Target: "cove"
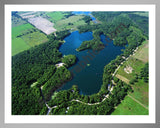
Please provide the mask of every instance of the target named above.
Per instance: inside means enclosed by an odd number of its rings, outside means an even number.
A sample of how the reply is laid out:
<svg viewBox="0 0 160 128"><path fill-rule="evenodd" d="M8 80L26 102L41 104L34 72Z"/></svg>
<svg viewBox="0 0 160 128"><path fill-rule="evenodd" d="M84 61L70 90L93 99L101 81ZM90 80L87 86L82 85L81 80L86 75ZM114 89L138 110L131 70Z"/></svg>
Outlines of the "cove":
<svg viewBox="0 0 160 128"><path fill-rule="evenodd" d="M98 52L98 54L94 55L93 59L88 62L87 61L88 65L83 68L77 73L74 72L73 77L73 79L64 84L59 90L66 90L71 88L73 84L74 85L78 85L78 86L80 90L81 94L88 95L90 95L96 93L100 90L102 83L103 72L104 66L108 64L111 60L115 59L117 55L119 55L123 52L120 50L125 48L123 47L113 45L113 42L107 42L104 35L101 35L101 41L105 44L105 48ZM92 51L93 50L86 50L78 52L76 50L81 44L84 41L93 39L92 32L86 32L81 34L77 31L74 31L68 36L65 39L64 38L65 42L64 44L60 46L59 51L64 55L72 54L76 55L76 56L78 60L76 64L69 68L70 71L73 71L73 68L78 65L83 61L84 61L84 57L88 55L89 56Z"/></svg>

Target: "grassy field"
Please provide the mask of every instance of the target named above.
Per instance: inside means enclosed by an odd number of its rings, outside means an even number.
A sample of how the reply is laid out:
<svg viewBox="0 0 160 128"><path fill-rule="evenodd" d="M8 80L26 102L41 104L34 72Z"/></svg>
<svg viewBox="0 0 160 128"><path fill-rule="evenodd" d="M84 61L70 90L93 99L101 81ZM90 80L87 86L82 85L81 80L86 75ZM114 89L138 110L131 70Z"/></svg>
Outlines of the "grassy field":
<svg viewBox="0 0 160 128"><path fill-rule="evenodd" d="M142 67L143 69L144 63L143 62L137 59L136 59L132 56L125 62L124 63L119 69L116 74L117 76L117 74L126 78L129 80L133 79L135 74L139 74L141 70ZM129 66L133 68L132 73L129 74L124 71L124 68L127 66Z"/></svg>
<svg viewBox="0 0 160 128"><path fill-rule="evenodd" d="M132 86L134 90L134 92L132 93L130 93L130 95L139 101L146 106L148 106L149 96L148 92L149 94L148 90L149 91L148 83L146 83L142 80L138 80L138 82L137 82Z"/></svg>
<svg viewBox="0 0 160 128"><path fill-rule="evenodd" d="M81 19L85 16L79 15L75 15L77 16L71 16L68 18L61 20L60 20L56 22L54 27L58 30L67 29L75 29L78 27L76 26L87 24L82 20Z"/></svg>
<svg viewBox="0 0 160 128"><path fill-rule="evenodd" d="M148 49L149 51L148 45L148 41L144 41L141 46L140 45L137 51L136 51L135 55L130 56L128 60L124 62L124 63L119 69L116 74L117 74L124 77L129 80L133 79L133 78L135 74L139 74L145 63L148 62L148 51L149 53ZM127 66L129 66L133 68L132 73L129 74L124 71L124 68Z"/></svg>
<svg viewBox="0 0 160 128"><path fill-rule="evenodd" d="M34 27L31 24L27 23L28 24L24 24L14 27L12 27L12 56L14 56L15 55L36 45L38 45L47 41L48 40L46 35L37 30L35 31L33 31ZM21 37L18 37L19 36Z"/></svg>
<svg viewBox="0 0 160 128"><path fill-rule="evenodd" d="M114 112L113 111L111 115L148 115L148 109L145 108L138 103L128 96L126 96L122 102L120 103L122 104L119 104Z"/></svg>
<svg viewBox="0 0 160 128"><path fill-rule="evenodd" d="M37 32L30 33L21 37L26 43L28 46L32 47L36 45L38 45L47 41L49 40L47 39L46 35L43 35L45 34L38 32L40 31L35 31Z"/></svg>
<svg viewBox="0 0 160 128"><path fill-rule="evenodd" d="M19 35L26 32L28 30L32 28L34 28L31 24L27 23L28 24L24 24L14 27L12 27L12 38L15 38Z"/></svg>
<svg viewBox="0 0 160 128"><path fill-rule="evenodd" d="M27 45L22 38L15 38L13 39L12 40L12 56L13 56L21 52L30 48L31 47Z"/></svg>
<svg viewBox="0 0 160 128"><path fill-rule="evenodd" d="M138 51L137 51L133 57L140 60L145 63L148 62L149 57L148 54L149 49L148 46L149 46L148 41L144 41L142 45L143 46L140 46Z"/></svg>
<svg viewBox="0 0 160 128"><path fill-rule="evenodd" d="M55 11L57 12L48 12L45 14L51 18L49 20L54 23L57 21L62 20L60 19L64 18L64 13L59 11L60 12Z"/></svg>
<svg viewBox="0 0 160 128"><path fill-rule="evenodd" d="M149 88L148 83L145 83L142 79L138 79L138 82L135 82L134 85L131 85L134 91L133 93L129 93L122 102L122 103L118 105L116 109L112 114L113 115L147 115L148 113L148 105L149 93L148 95ZM135 54L135 55L130 56L128 60L120 67L116 74L116 77L127 83L129 83L130 80L133 79L135 74L140 74L141 68L143 68L146 62L148 62L148 41L145 41L138 49ZM127 66L129 66L133 68L133 69L132 73L129 74L124 71L124 68ZM133 100L134 99L136 100Z"/></svg>

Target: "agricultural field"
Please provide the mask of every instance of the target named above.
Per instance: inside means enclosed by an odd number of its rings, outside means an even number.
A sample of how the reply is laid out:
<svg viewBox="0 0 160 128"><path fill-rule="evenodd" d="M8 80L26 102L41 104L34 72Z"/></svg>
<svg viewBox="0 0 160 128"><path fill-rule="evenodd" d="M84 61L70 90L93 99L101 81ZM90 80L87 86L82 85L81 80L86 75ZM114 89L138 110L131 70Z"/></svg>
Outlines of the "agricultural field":
<svg viewBox="0 0 160 128"><path fill-rule="evenodd" d="M31 24L27 23L28 24L23 24L16 27L12 27L12 39L16 38L17 36L23 34L21 33L25 33L29 30L33 28L34 28Z"/></svg>
<svg viewBox="0 0 160 128"><path fill-rule="evenodd" d="M28 49L33 46L38 45L47 41L48 41L47 36L41 32L39 31L30 24L28 22L27 24L23 24L15 27L12 27L12 56L13 56L19 53L20 52L21 52Z"/></svg>
<svg viewBox="0 0 160 128"><path fill-rule="evenodd" d="M85 20L80 20L85 16L81 15L74 15L72 16L71 16L68 18L61 20L60 20L55 23L55 27L57 30L72 29L78 29L76 28L80 25L84 25L87 24L83 21Z"/></svg>
<svg viewBox="0 0 160 128"><path fill-rule="evenodd" d="M52 33L56 31L56 30L53 26L55 25L46 19L42 17L35 17L33 18L29 18L28 21L29 22L32 24L38 29L42 31L46 34L47 34L47 35Z"/></svg>
<svg viewBox="0 0 160 128"><path fill-rule="evenodd" d="M47 12L46 15L51 18L48 19L53 23L55 23L55 22L60 20L63 19L65 14L63 12L59 12L55 11L57 12Z"/></svg>
<svg viewBox="0 0 160 128"><path fill-rule="evenodd" d="M121 66L117 72L116 76L119 76L117 77L121 76L129 80L133 79L135 74L139 73L141 69L142 67L143 69L144 63L143 62L137 59L136 59L132 56L130 57L129 57L128 61L127 61ZM129 74L123 70L127 67L131 67L133 69L131 74L130 72Z"/></svg>
<svg viewBox="0 0 160 128"><path fill-rule="evenodd" d="M12 27L14 27L24 24L28 23L24 20L23 20L20 18L13 15L12 18Z"/></svg>
<svg viewBox="0 0 160 128"><path fill-rule="evenodd" d="M32 11L28 12L18 12L13 14L12 19L12 56L18 53L28 49L33 46L38 45L47 41L48 41L47 36L45 36L54 32L63 30L68 29L74 30L77 29L77 26L87 24L83 21L85 20L80 20L85 16L79 15L73 15L69 12L41 12Z"/></svg>
<svg viewBox="0 0 160 128"><path fill-rule="evenodd" d="M112 115L147 115L148 113L148 108L149 102L148 104L149 94L149 88L148 83L144 82L144 80L142 79L138 79L138 81L131 85L133 90L133 92L128 94L121 103L122 104L118 105L114 112L113 111ZM128 60L124 62L124 63L119 69L116 74L116 77L129 84L129 80L130 82L134 78L136 74L140 74L141 70L144 66L147 61L148 63L148 41L144 41L143 43L138 49L134 55L130 56ZM127 73L124 69L127 67L125 66L132 67L132 73Z"/></svg>
<svg viewBox="0 0 160 128"><path fill-rule="evenodd" d="M135 74L139 74L141 69L141 67L142 69L144 65L147 61L148 63L149 57L148 59L149 55L148 54L149 50L148 45L148 41L144 41L142 45L140 46L139 47L135 54L129 57L129 59L125 62L124 63L119 69L120 70L118 70L116 75L118 76L122 76L129 80L133 79L133 78ZM131 74L130 72L129 74L123 70L127 67L131 67L133 69Z"/></svg>
<svg viewBox="0 0 160 128"><path fill-rule="evenodd" d="M21 52L30 48L31 47L27 45L22 38L15 38L13 39L12 40L12 56L13 56Z"/></svg>
<svg viewBox="0 0 160 128"><path fill-rule="evenodd" d="M144 107L140 104L138 103L134 100L128 95L127 95L121 103L121 104L118 105L114 112L113 111L111 115L148 115L148 109Z"/></svg>
<svg viewBox="0 0 160 128"><path fill-rule="evenodd" d="M148 54L149 47L148 44L149 46L148 41L146 41L142 43L144 44L138 48L140 49L135 53L135 55L133 57L140 60L145 63L148 62L149 57Z"/></svg>
<svg viewBox="0 0 160 128"><path fill-rule="evenodd" d="M35 31L37 32L30 33L21 37L26 43L28 46L32 47L36 45L38 45L47 41L48 41L48 40L45 34L41 33L43 32Z"/></svg>
<svg viewBox="0 0 160 128"><path fill-rule="evenodd" d="M56 12L48 12L42 16L44 17L51 21L53 24L54 22L54 26L57 31L60 31L66 29L72 29L74 30L78 28L76 27L80 25L84 25L87 24L83 21L85 20L80 20L85 16L81 15L73 15L69 13L71 12L63 12L60 11ZM45 16L46 15L48 16Z"/></svg>

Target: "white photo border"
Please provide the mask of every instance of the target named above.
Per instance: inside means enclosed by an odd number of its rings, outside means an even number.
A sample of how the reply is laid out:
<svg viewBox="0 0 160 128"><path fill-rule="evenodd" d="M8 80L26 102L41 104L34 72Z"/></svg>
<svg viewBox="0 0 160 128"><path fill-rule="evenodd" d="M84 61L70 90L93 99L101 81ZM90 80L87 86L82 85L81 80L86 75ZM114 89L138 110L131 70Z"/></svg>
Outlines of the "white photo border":
<svg viewBox="0 0 160 128"><path fill-rule="evenodd" d="M156 123L155 114L155 77L155 24L155 6L154 4L146 5L106 5L108 4L100 5L90 5L86 4L88 5L5 5L5 108L5 123ZM153 85L151 86L153 87L149 86L149 115L145 115L144 117L143 115L135 116L136 115L126 116L119 115L113 116L109 115L103 116L96 115L90 116L82 116L84 115L76 116L73 115L69 116L62 116L47 115L49 116L43 115L44 116L38 115L34 116L26 115L20 116L22 115L11 115L11 11L149 11L149 66L149 85Z"/></svg>

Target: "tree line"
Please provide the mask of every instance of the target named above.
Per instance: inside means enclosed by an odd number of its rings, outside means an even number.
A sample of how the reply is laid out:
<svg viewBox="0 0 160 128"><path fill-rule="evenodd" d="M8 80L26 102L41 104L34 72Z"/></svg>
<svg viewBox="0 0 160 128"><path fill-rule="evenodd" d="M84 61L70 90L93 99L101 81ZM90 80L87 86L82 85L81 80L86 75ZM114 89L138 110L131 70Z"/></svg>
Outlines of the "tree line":
<svg viewBox="0 0 160 128"><path fill-rule="evenodd" d="M99 16L93 13L93 15L100 20L100 18L98 18L103 16L101 24L98 24L81 26L78 28L80 32L92 31L94 39L89 42L83 42L78 51L88 48L94 49L98 50L104 47L100 39L100 34L104 34L114 40L115 45L125 45L125 49L123 53L117 57L104 67L103 78L103 83L98 93L89 96L87 95L80 95L78 87L75 84L70 90L59 91L55 97L51 99L53 92L65 82L72 78L71 74L67 68L74 64L76 62L76 58L74 55L70 55L62 57L62 54L58 51L59 47L62 43L64 38L71 33L67 30L58 32L48 35L49 41L43 44L41 44L30 49L20 53L12 57L12 115L31 115L46 114L48 109L45 105L44 99L51 106L58 106L54 109L52 109L51 114L57 115L61 114L78 115L103 115L110 114L114 109L121 101L127 95L128 91L132 91L131 87L127 84L118 79L113 77L112 75L117 67L124 61L124 57L128 57L142 42L145 38L143 31L136 27L132 21L127 15L123 15L120 13L115 13L108 14L110 18L105 18L106 12L99 12ZM101 102L108 93L109 97L105 101L100 104L94 105L88 105L77 102L71 102L71 100L76 99L86 103L92 103ZM117 28L122 21L126 27L122 32L118 33ZM147 73L146 67L141 71L142 77L148 78ZM60 62L64 62L67 65L57 68L54 65ZM108 86L114 86L114 90L110 94L108 90ZM116 83L116 87L112 82L113 79ZM36 83L36 85L32 87L32 83Z"/></svg>
<svg viewBox="0 0 160 128"><path fill-rule="evenodd" d="M14 56L12 56L12 114L15 115L24 115L28 114L32 115L39 114L44 105L43 94L42 96L40 87L42 86L44 87L43 91L46 99L48 98L51 92L49 92L49 89L51 89L50 91L52 91L62 84L64 82L70 79L71 77L70 73L66 67L61 67L57 69L54 65L62 61L62 54L58 51L59 47L62 43L63 38L68 35L69 35L69 31L65 31L57 33L57 39L59 40L52 40L51 36L50 38L51 39L47 42L34 47L20 53ZM31 85L36 82L37 82L36 86L32 87L31 86ZM73 63L72 61L71 64L68 61L68 66L72 65ZM54 81L51 80L54 79ZM62 77L61 79L59 78Z"/></svg>

